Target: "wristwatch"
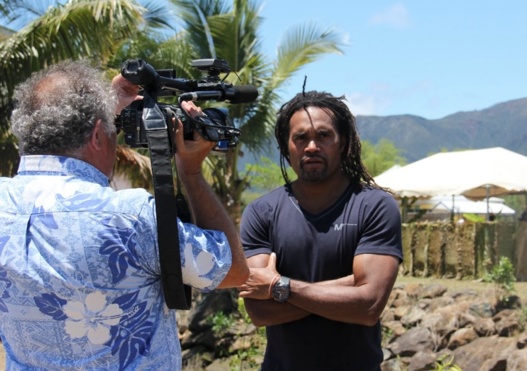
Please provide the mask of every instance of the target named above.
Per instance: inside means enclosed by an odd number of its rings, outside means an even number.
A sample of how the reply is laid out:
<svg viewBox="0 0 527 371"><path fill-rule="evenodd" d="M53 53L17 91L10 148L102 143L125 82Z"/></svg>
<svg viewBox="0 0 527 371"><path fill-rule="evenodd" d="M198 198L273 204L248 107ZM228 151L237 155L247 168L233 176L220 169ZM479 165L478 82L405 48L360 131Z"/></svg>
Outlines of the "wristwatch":
<svg viewBox="0 0 527 371"><path fill-rule="evenodd" d="M273 285L272 290L272 295L273 299L279 302L283 302L287 301L290 295L290 279L287 277L281 276L279 280Z"/></svg>

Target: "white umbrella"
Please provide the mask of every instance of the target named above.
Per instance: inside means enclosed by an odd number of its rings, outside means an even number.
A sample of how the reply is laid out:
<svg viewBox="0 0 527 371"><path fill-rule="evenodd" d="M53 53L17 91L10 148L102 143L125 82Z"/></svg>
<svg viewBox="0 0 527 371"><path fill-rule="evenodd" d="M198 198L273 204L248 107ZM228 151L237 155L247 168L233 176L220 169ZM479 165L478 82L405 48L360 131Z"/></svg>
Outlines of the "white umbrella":
<svg viewBox="0 0 527 371"><path fill-rule="evenodd" d="M392 169L376 177L375 180L378 185L391 189L398 197L416 197L427 198L439 195L463 195L471 199L479 200L493 196L527 192L527 157L509 150L499 147L493 148L439 153L415 162L397 169Z"/></svg>

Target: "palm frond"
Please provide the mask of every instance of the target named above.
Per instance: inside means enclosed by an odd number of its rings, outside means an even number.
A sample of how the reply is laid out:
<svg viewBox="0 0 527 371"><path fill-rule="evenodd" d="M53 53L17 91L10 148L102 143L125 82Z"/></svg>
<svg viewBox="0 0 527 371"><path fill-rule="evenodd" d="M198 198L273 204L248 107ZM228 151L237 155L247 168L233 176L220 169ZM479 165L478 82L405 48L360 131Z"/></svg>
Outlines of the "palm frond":
<svg viewBox="0 0 527 371"><path fill-rule="evenodd" d="M296 26L287 32L278 50L274 73L270 84L275 88L281 85L285 79L287 79L305 65L315 61L324 55L332 53L337 54L344 54L341 45L345 45L345 36L333 30L323 30L322 32L316 24L311 23L309 24Z"/></svg>
<svg viewBox="0 0 527 371"><path fill-rule="evenodd" d="M65 5L51 8L41 17L32 22L24 28L7 39L0 43L0 78L2 85L2 93L10 96L16 84L28 77L31 72L38 70L64 59L77 59L82 57L98 55L103 56L109 55L119 41L132 34L142 21L143 8L129 0L95 1L72 1Z"/></svg>
<svg viewBox="0 0 527 371"><path fill-rule="evenodd" d="M169 7L164 2L160 2L155 0L151 0L149 1L145 1L142 3L145 9L143 16L146 26L153 29L164 28L175 29L177 22L175 22L176 17Z"/></svg>
<svg viewBox="0 0 527 371"><path fill-rule="evenodd" d="M15 86L29 77L31 73L46 67L61 60L87 58L103 63L116 49L117 45L130 36L143 24L142 15L145 9L132 0L70 0L65 4L50 8L40 17L34 20L17 32L0 41L0 132L6 132L8 128L9 116L12 104L12 97ZM13 142L5 142L0 149L2 159L17 152Z"/></svg>

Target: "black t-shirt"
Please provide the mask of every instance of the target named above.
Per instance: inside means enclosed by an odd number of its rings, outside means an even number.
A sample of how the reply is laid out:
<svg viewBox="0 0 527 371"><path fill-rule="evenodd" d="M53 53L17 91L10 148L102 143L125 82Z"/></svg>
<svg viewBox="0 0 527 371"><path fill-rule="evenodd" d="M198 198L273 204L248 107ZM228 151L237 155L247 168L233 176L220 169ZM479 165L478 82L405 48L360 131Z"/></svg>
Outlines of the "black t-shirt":
<svg viewBox="0 0 527 371"><path fill-rule="evenodd" d="M394 198L382 190L365 187L358 191L350 185L338 201L317 215L310 214L300 208L288 187L281 187L254 201L245 209L241 223L241 237L247 258L261 253L268 254L274 251L277 255L277 271L285 276L308 282L316 282L351 275L354 256L360 254L376 254L393 255L402 260L401 235L401 220L398 206ZM312 315L303 319L280 325L267 327L267 348L262 370L349 370L377 370L383 358L381 347L381 332L379 323L371 327L332 321L316 315Z"/></svg>

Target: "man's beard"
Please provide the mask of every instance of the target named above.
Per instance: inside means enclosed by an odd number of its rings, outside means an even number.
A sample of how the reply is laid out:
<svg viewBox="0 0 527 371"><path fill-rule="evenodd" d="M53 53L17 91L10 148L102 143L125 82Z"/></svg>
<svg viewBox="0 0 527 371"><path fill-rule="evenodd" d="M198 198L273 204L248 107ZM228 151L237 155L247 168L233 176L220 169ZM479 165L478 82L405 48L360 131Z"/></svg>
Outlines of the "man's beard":
<svg viewBox="0 0 527 371"><path fill-rule="evenodd" d="M328 167L326 162L324 160L324 164L322 168L317 170L318 169L310 169L306 170L304 167L304 163L301 161L299 169L299 173L298 177L302 180L308 182L316 182L320 181L325 180L328 178Z"/></svg>

